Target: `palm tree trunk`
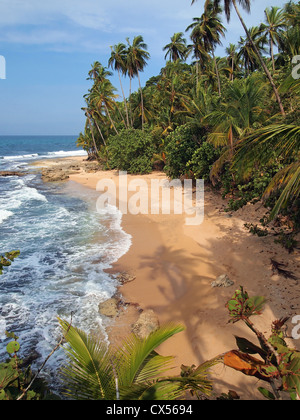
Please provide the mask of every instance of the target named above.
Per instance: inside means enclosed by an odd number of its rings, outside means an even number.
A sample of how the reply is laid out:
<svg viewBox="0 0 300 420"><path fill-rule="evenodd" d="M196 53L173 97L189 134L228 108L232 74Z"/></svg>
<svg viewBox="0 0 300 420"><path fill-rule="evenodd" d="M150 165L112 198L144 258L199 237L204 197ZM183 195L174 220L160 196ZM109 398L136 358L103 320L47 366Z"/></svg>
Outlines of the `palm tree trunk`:
<svg viewBox="0 0 300 420"><path fill-rule="evenodd" d="M97 154L98 156L99 154L99 152L96 144L94 135L93 130L92 124L90 118L90 117L88 114L87 116L89 123L91 133L94 145L95 150Z"/></svg>
<svg viewBox="0 0 300 420"><path fill-rule="evenodd" d="M121 89L122 91L124 103L126 112L127 128L129 128L129 120L127 104L124 91L121 79L120 71L118 68L118 74L120 82Z"/></svg>
<svg viewBox="0 0 300 420"><path fill-rule="evenodd" d="M213 59L215 64L216 74L218 85L219 96L221 96L221 90L220 77L219 73L216 59L214 53L214 51L212 51Z"/></svg>
<svg viewBox="0 0 300 420"><path fill-rule="evenodd" d="M138 77L139 85L141 97L141 101L142 113L142 129L144 132L144 107L143 96L141 84L139 73L138 69L137 68L137 73Z"/></svg>
<svg viewBox="0 0 300 420"><path fill-rule="evenodd" d="M132 82L132 77L130 74L129 78L130 76L130 80L129 95L129 110L131 123L131 127L133 127L133 121L131 107L131 98Z"/></svg>
<svg viewBox="0 0 300 420"><path fill-rule="evenodd" d="M109 111L105 102L103 102L105 109L105 111L110 120L111 124L115 131L118 136L119 132L118 132L112 119Z"/></svg>
<svg viewBox="0 0 300 420"><path fill-rule="evenodd" d="M253 41L251 36L243 19L240 13L236 4L236 0L232 0L235 9L240 21L253 48L257 55L262 66L273 89L275 96L280 108L281 113L284 117L286 115L283 107L282 102L277 89L275 85L272 77L260 53L258 49Z"/></svg>
<svg viewBox="0 0 300 420"><path fill-rule="evenodd" d="M273 74L273 76L275 72L275 68L274 53L274 48L272 38L270 38L270 44L271 56L272 60Z"/></svg>
<svg viewBox="0 0 300 420"><path fill-rule="evenodd" d="M106 146L106 142L104 138L103 134L95 118L94 121L98 130L99 133L102 139L104 145Z"/></svg>

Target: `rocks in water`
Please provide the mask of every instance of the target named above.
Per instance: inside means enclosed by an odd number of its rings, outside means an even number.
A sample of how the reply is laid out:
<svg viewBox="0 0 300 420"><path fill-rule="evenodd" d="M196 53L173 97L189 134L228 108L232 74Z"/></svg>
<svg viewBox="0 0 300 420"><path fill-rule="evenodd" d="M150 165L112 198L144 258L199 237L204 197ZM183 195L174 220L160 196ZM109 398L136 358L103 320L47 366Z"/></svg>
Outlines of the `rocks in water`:
<svg viewBox="0 0 300 420"><path fill-rule="evenodd" d="M108 317L113 318L117 316L119 311L118 308L118 300L115 298L111 298L99 304L99 313L103 315Z"/></svg>
<svg viewBox="0 0 300 420"><path fill-rule="evenodd" d="M48 168L42 170L42 180L45 182L54 182L65 181L69 179L69 173L66 171L61 169L55 168L57 169L48 169Z"/></svg>
<svg viewBox="0 0 300 420"><path fill-rule="evenodd" d="M211 287L229 287L235 284L234 283L234 282L229 278L227 274L222 274L224 275L219 276L216 280L211 283Z"/></svg>
<svg viewBox="0 0 300 420"><path fill-rule="evenodd" d="M137 278L136 277L131 275L127 273L121 273L121 274L117 276L117 279L122 285L133 281Z"/></svg>
<svg viewBox="0 0 300 420"><path fill-rule="evenodd" d="M19 172L13 171L0 171L0 176L4 177L15 176L21 177L22 176L26 175L26 173Z"/></svg>
<svg viewBox="0 0 300 420"><path fill-rule="evenodd" d="M136 336L142 339L143 339L147 338L150 334L158 329L160 325L159 326L159 321L153 310L145 310L139 317L137 321L133 326L132 331Z"/></svg>

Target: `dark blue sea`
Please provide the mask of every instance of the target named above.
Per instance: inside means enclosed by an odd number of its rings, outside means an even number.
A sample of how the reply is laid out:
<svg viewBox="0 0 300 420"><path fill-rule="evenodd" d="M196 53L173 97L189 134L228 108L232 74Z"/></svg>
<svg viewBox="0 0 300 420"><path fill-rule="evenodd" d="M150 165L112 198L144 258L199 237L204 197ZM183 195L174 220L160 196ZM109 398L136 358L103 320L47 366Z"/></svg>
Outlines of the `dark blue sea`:
<svg viewBox="0 0 300 420"><path fill-rule="evenodd" d="M43 183L40 174L29 165L36 160L73 156L84 156L85 152L76 147L76 136L10 136L0 138L0 170L26 170L26 176L0 177L0 255L13 250L20 250L20 256L0 277L0 362L6 358L6 330L18 334L21 347L21 356L27 357L30 352L38 357L33 366L38 368L62 336L57 321L58 316L69 321L74 311L73 325L82 329L88 333L100 333L105 337L105 321L98 312L99 303L111 297L116 292L117 282L104 271L114 262L128 251L132 238L121 230L121 215L117 212L99 214L96 210L97 192L86 189L70 181L66 183ZM56 387L57 368L66 360L63 351L59 350L50 359L43 373L51 384Z"/></svg>

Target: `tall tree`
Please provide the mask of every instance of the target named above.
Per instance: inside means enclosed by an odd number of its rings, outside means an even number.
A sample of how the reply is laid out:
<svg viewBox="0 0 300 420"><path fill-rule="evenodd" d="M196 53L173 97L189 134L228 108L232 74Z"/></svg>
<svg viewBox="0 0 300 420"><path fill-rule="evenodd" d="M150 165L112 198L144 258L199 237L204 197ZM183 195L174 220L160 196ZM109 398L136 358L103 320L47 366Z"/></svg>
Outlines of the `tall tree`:
<svg viewBox="0 0 300 420"><path fill-rule="evenodd" d="M265 24L261 24L261 30L265 32L269 40L270 52L272 63L273 73L275 73L274 47L279 45L279 43L283 36L284 30L286 26L286 23L283 11L278 7L273 6L270 8L265 8Z"/></svg>
<svg viewBox="0 0 300 420"><path fill-rule="evenodd" d="M241 15L237 5L237 1L246 11L250 12L251 8L251 0L223 0L225 13L227 18L228 23L230 21L231 13L232 6L233 6L249 40L251 43L259 59L261 65L271 85L277 101L282 115L285 116L285 113L281 99L278 91L271 74L267 67L267 66L263 58L252 39L247 27ZM205 9L213 2L214 7L217 8L220 6L221 0L205 0ZM192 0L193 5L197 0Z"/></svg>
<svg viewBox="0 0 300 420"><path fill-rule="evenodd" d="M208 3L206 8L204 12L200 18L194 19L194 23L189 26L186 30L192 29L191 38L194 43L198 43L200 39L204 49L207 53L212 53L213 59L215 63L216 74L218 82L218 87L219 93L221 96L221 89L220 78L215 56L214 52L217 45L220 45L221 43L220 37L225 35L226 28L222 25L220 17L221 9L220 7L214 7L213 3Z"/></svg>
<svg viewBox="0 0 300 420"><path fill-rule="evenodd" d="M252 44L247 37L245 38L241 37L239 43L239 47L240 49L238 53L238 58L243 61L246 74L248 75L252 72L258 69L260 65L257 55L253 47L253 42L259 51L265 51L266 37L264 34L262 34L261 28L255 26L250 28L249 27L249 32L253 41Z"/></svg>
<svg viewBox="0 0 300 420"><path fill-rule="evenodd" d="M140 93L141 94L142 116L142 129L144 129L144 116L143 95L140 77L140 72L142 72L147 64L147 60L150 58L150 54L147 51L147 44L144 43L143 37L141 35L134 37L132 44L130 42L128 37L127 40L128 44L126 64L127 72L129 75L131 81L134 76L138 77Z"/></svg>
<svg viewBox="0 0 300 420"><path fill-rule="evenodd" d="M171 38L171 42L164 47L162 51L166 51L165 58L166 60L169 55L170 62L171 61L184 60L186 57L187 53L187 49L186 40L183 36L183 32L179 32L174 34Z"/></svg>
<svg viewBox="0 0 300 420"><path fill-rule="evenodd" d="M122 92L123 96L123 98L126 114L127 128L129 128L129 117L127 103L125 96L121 78L121 73L125 75L127 71L126 66L126 48L125 44L121 43L118 44L111 47L111 55L109 59L108 65L112 68L118 72L119 79Z"/></svg>

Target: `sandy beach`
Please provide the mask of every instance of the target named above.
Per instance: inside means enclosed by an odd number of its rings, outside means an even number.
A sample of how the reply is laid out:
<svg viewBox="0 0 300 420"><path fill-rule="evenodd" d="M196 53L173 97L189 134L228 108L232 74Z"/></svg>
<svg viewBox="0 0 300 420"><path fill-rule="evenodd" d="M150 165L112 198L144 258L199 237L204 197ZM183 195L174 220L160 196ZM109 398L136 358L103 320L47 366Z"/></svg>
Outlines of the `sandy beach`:
<svg viewBox="0 0 300 420"><path fill-rule="evenodd" d="M184 325L185 331L175 336L158 349L161 354L175 356L175 368L173 374L179 373L181 364L188 365L197 365L222 353L236 348L235 336L245 337L255 342L255 336L241 323L229 324L226 303L241 285L252 295L262 295L269 299L262 315L253 319L256 326L267 335L273 320L289 316L287 336L290 336L293 325L291 321L292 317L300 314L300 286L297 280L287 279L272 270L271 258L286 264L287 269L300 279L300 254L298 250L291 254L280 245L275 243L272 236L260 237L251 234L245 227L245 223L258 223L265 213L265 208L260 204L248 205L234 213L223 212L227 202L217 193L205 186L205 215L203 223L198 226L186 226L185 221L186 215L162 214L124 214L122 220L122 229L132 236L132 245L128 252L112 266L111 274L128 273L136 279L120 287L120 291L123 301L128 304L111 323L108 331L112 342L117 342L131 330L132 325L138 318L141 311L153 310L160 324L175 322ZM266 385L253 377L247 377L220 364L213 369L212 374L215 396L233 389L243 399L262 399L256 388ZM117 187L117 207L123 204L118 199L119 172L113 171L90 172L82 169L69 175L69 182L76 182L95 191L98 181L110 179ZM128 182L138 178L144 180L150 188L151 179L167 179L163 172L154 172L150 175L136 176L128 175ZM225 273L235 283L229 287L212 288L211 283ZM84 158L74 158L69 160L48 161L42 164L48 167L63 162L81 162ZM289 344L300 349L299 340L288 339Z"/></svg>

